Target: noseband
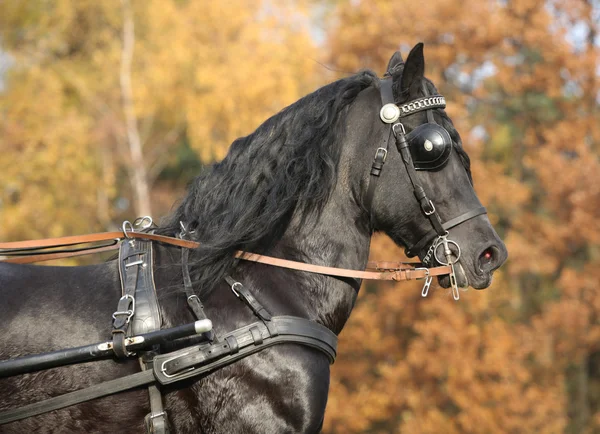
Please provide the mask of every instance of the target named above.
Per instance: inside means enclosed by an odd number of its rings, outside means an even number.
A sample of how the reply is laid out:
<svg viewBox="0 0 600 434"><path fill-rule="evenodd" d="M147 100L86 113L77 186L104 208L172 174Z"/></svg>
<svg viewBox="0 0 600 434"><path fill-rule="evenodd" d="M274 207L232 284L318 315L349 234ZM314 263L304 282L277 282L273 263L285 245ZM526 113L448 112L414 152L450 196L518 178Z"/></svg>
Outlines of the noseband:
<svg viewBox="0 0 600 434"><path fill-rule="evenodd" d="M454 266L460 258L461 250L457 242L448 239L449 230L477 216L488 213L484 207L476 208L443 223L434 205L417 179L417 170L439 170L447 164L453 148L453 143L447 130L435 122L432 109L446 107L445 97L438 95L430 96L424 83L423 89L426 96L414 100L399 107L394 102L391 79L382 79L380 89L383 106L380 112L380 117L383 122L390 125L389 133L384 135L382 146L377 149L370 173L371 178L365 198L365 206L370 211L377 179L380 175L388 153L390 140L394 137L397 150L400 154L413 188L413 192L425 217L429 220L433 228L416 243L406 249L407 256L412 257L418 254L430 243L429 249L423 259L424 264L431 266L433 259L442 265L451 265L450 281L454 298L458 301L459 295ZM408 134L399 119L421 111L426 111L428 122L416 128ZM426 296L432 279L427 278L421 295ZM439 245L443 246L444 258L438 258L437 253ZM451 243L457 248L456 257L450 247Z"/></svg>

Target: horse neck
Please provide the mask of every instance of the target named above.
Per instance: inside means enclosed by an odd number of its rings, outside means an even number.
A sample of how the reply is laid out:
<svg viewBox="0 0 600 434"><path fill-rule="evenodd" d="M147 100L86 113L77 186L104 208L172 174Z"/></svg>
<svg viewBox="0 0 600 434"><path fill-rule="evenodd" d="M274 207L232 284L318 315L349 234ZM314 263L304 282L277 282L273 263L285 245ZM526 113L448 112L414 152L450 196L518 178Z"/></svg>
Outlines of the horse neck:
<svg viewBox="0 0 600 434"><path fill-rule="evenodd" d="M271 253L277 256L304 261L312 264L360 270L364 269L368 260L370 244L370 232L367 220L359 206L347 198L352 197L351 191L344 191L346 183L339 183L318 221L300 225L294 222ZM351 312L357 297L357 288L345 281L327 275L313 274L303 279L290 279L289 291L293 292L294 302L300 304L305 317L318 321L337 333L341 331ZM290 294L286 294L285 300L290 301Z"/></svg>

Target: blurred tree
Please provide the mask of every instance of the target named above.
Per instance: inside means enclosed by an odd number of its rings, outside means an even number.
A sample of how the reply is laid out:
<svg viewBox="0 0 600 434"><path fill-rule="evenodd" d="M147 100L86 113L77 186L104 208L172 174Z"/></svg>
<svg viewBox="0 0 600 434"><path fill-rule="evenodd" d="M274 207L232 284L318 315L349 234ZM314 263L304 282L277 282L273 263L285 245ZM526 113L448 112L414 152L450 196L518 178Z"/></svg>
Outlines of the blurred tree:
<svg viewBox="0 0 600 434"><path fill-rule="evenodd" d="M341 336L347 347L360 348L346 359L344 351L334 369L333 392L325 424L327 432L493 433L516 432L597 432L600 428L600 377L594 364L600 352L599 223L600 186L597 66L598 5L593 2L517 0L506 2L437 0L424 7L421 3L378 0L338 2L329 39L332 63L341 71L369 67L382 72L391 54L400 47L405 52L418 41L425 41L427 73L449 102L448 110L471 156L476 189L497 228L508 244L510 259L488 291L464 297L459 305L452 305L443 292L428 300L419 300L418 289L370 286ZM388 242L374 244L373 255L380 259L393 254Z"/></svg>
<svg viewBox="0 0 600 434"><path fill-rule="evenodd" d="M307 5L301 0L276 5L266 0L238 1L227 3L153 0L116 2L29 0L25 2L2 2L0 21L0 49L9 54L12 64L3 78L5 90L0 93L0 143L5 157L0 163L2 239L18 239L79 233L109 227L121 218L149 212L150 205L143 184L152 189L164 168L178 161L181 149L189 144L204 164L222 158L233 138L252 132L261 121L317 86L318 74L315 48L310 35ZM171 203L159 206L163 213ZM157 187L159 203L163 192Z"/></svg>

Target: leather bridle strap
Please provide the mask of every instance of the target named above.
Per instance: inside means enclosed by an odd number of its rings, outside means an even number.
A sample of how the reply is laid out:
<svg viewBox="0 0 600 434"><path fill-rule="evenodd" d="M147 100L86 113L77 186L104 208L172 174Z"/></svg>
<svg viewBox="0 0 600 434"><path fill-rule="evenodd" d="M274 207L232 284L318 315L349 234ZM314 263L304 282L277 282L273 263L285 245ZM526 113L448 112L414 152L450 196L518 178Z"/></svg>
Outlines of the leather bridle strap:
<svg viewBox="0 0 600 434"><path fill-rule="evenodd" d="M483 206L469 211L442 224L443 229L447 231L477 216L487 214L487 209ZM421 251L436 237L436 230L431 230L416 243L416 244L406 250L405 252L408 257L412 257L417 255Z"/></svg>
<svg viewBox="0 0 600 434"><path fill-rule="evenodd" d="M366 210L371 214L371 210L375 189L389 150L389 146L393 133L391 128L383 133L383 141L381 145L377 150L371 167L369 183L365 197L364 204ZM388 102L394 102L392 84L391 79L382 79L380 86L380 92L382 97L382 101L384 105Z"/></svg>
<svg viewBox="0 0 600 434"><path fill-rule="evenodd" d="M323 266L288 260L246 252L238 251L234 255L242 260L302 271L333 276L373 280L386 280L399 281L421 279L431 276L445 275L451 271L449 266L426 268L413 267L391 270L387 267L373 267L379 270L388 270L386 271L366 271ZM125 238L122 232L101 233L48 239L4 243L0 243L0 256L3 249L13 250L24 248L29 249L37 246L41 248L56 248L66 245L71 245ZM177 238L142 232L127 232L127 237L151 240L186 248L197 248L200 244L194 241L184 240ZM50 259L48 255L34 256L3 259L0 262L19 263L27 263Z"/></svg>

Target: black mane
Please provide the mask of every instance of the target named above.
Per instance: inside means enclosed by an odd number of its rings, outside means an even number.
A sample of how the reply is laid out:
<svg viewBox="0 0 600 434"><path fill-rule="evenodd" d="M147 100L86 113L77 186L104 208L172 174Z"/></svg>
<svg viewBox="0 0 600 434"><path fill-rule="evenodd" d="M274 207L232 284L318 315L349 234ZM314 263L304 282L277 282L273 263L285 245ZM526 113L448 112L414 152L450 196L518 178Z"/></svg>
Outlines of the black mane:
<svg viewBox="0 0 600 434"><path fill-rule="evenodd" d="M319 216L335 185L341 144L335 142L344 124L337 121L361 91L377 83L377 76L368 70L353 76L336 81L301 99L270 118L251 134L233 142L226 157L199 176L190 184L187 195L159 232L174 235L180 231L180 221L193 232L193 238L202 243L194 254L195 276L202 291L210 290L235 263L234 253L238 250L263 252L279 240L295 215L304 223Z"/></svg>

